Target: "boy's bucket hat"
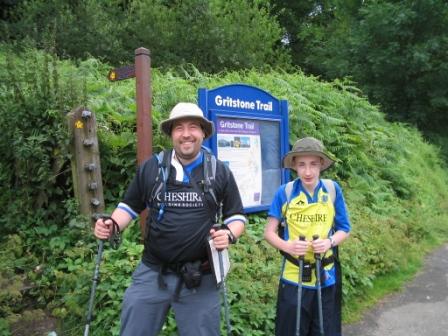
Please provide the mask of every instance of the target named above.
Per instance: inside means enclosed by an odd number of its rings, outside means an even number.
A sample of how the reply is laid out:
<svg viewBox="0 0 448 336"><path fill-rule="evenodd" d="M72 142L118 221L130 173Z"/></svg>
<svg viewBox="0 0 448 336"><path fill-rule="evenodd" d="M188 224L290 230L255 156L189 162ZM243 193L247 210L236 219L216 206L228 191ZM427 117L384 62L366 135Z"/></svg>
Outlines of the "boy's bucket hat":
<svg viewBox="0 0 448 336"><path fill-rule="evenodd" d="M195 119L199 121L203 130L205 135L205 139L210 137L214 132L214 127L213 123L204 117L203 112L196 104L192 103L180 102L174 106L170 113L169 119L163 120L160 124L160 130L167 135L171 137L171 132L173 123L178 120L183 119Z"/></svg>
<svg viewBox="0 0 448 336"><path fill-rule="evenodd" d="M283 160L283 164L284 168L294 168L294 157L304 155L314 155L322 158L323 162L321 167L321 171L328 169L335 161L328 156L325 152L325 148L322 142L312 137L306 137L296 141L291 151L286 154Z"/></svg>

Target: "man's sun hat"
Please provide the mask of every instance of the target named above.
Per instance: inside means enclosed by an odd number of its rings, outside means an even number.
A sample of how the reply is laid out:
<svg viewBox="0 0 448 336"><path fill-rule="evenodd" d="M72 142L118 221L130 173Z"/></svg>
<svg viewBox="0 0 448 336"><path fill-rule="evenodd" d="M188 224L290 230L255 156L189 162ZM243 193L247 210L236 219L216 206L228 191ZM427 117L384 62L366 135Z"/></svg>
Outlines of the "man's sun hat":
<svg viewBox="0 0 448 336"><path fill-rule="evenodd" d="M210 121L204 117L203 111L199 107L199 106L193 103L184 102L180 102L174 106L170 113L169 119L163 120L160 124L160 130L167 135L171 136L172 127L174 122L178 120L185 119L194 119L199 121L203 130L205 134L205 139L209 138L214 132L214 124Z"/></svg>
<svg viewBox="0 0 448 336"><path fill-rule="evenodd" d="M329 156L325 151L324 144L323 146L322 142L312 137L306 137L296 141L291 151L286 154L283 160L283 164L284 168L294 168L294 158L298 156L310 155L314 155L322 158L321 172L327 169L336 161L329 157Z"/></svg>

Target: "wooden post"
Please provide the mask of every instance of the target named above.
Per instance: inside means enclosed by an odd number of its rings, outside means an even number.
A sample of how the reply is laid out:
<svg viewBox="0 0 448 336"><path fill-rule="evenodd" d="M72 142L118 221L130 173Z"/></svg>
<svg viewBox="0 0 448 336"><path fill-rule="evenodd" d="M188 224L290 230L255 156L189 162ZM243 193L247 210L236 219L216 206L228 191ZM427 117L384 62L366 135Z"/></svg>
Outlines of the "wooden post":
<svg viewBox="0 0 448 336"><path fill-rule="evenodd" d="M137 161L139 165L151 156L152 152L152 126L151 103L152 99L151 84L150 53L148 49L142 47L135 50L135 68L136 84L137 118ZM145 223L147 215L147 209L140 214L140 224L142 235L142 240L145 235Z"/></svg>
<svg viewBox="0 0 448 336"><path fill-rule="evenodd" d="M83 107L78 107L66 115L71 137L71 145L73 157L71 161L72 167L72 174L74 182L74 186L75 196L79 203L81 213L92 219L104 212L104 201L99 150L96 128L96 119L94 113Z"/></svg>

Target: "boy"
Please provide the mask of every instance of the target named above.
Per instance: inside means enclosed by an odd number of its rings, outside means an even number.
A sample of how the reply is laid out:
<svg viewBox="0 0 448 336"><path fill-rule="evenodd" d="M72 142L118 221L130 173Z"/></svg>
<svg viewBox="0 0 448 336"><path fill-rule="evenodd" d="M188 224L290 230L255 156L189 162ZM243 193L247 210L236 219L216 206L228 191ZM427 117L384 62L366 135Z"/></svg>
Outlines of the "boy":
<svg viewBox="0 0 448 336"><path fill-rule="evenodd" d="M268 213L268 222L265 229L265 239L284 255L278 293L276 317L276 336L296 335L298 313L300 313L300 336L320 335L320 330L323 326L324 335L329 336L340 335L340 300L337 285L340 285L340 269L335 253L335 248L347 238L351 228L341 187L334 181L320 179L320 173L330 167L335 162L325 153L323 144L315 138L307 137L297 141L290 152L283 159L284 168L294 169L297 173L298 178L292 182L292 187L289 191L286 183L277 190ZM321 256L320 287L316 274L316 253ZM299 281L298 257L303 257L303 271ZM322 306L322 314L318 311ZM301 291L301 297L297 296Z"/></svg>

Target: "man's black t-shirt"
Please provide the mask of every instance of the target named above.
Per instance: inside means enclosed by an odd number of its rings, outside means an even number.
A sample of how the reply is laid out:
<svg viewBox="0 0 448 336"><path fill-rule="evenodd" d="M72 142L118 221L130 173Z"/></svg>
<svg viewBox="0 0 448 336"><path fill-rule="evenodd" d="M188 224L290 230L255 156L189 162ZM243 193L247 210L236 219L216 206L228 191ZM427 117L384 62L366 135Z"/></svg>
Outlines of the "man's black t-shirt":
<svg viewBox="0 0 448 336"><path fill-rule="evenodd" d="M143 163L139 168L125 195L123 202L138 214L146 207L150 207L147 223L143 261L152 264L172 264L198 260L203 260L207 259L206 240L210 229L214 223L217 206L210 193L203 191L203 153L195 164L195 165L187 175L191 181L184 182L176 181L176 168L171 164L169 178L165 191L163 187L152 202L152 193L156 184L155 180L159 173L157 159L154 157ZM216 195L218 202L222 202L222 214L224 219L243 214L243 209L239 191L232 173L221 161L217 160L216 175L212 187ZM159 222L157 218L162 201L165 205L163 215ZM196 182L196 186L192 183L191 178Z"/></svg>

